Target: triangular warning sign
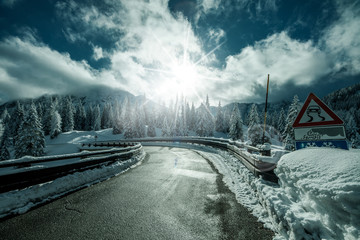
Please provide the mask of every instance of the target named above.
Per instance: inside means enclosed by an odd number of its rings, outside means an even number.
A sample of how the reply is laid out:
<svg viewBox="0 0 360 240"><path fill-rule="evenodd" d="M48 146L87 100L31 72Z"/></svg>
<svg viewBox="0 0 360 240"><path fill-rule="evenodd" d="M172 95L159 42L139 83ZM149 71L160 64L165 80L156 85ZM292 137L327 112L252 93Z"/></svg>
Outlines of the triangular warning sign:
<svg viewBox="0 0 360 240"><path fill-rule="evenodd" d="M327 125L339 125L343 124L343 121L324 103L316 96L312 93L310 93L305 102L293 124L293 128L300 127L318 126Z"/></svg>

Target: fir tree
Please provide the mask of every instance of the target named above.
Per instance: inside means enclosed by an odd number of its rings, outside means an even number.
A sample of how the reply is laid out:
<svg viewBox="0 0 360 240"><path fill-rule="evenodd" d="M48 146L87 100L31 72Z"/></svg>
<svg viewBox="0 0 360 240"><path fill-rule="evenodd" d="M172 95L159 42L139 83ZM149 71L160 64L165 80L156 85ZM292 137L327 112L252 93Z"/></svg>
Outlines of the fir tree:
<svg viewBox="0 0 360 240"><path fill-rule="evenodd" d="M220 100L218 106L217 111L215 124L215 128L217 132L221 132L225 133L225 127L224 118L224 114L223 114L221 105Z"/></svg>
<svg viewBox="0 0 360 240"><path fill-rule="evenodd" d="M255 125L258 125L260 120L259 119L259 115L258 113L256 104L252 104L249 115L249 120L248 127L250 128Z"/></svg>
<svg viewBox="0 0 360 240"><path fill-rule="evenodd" d="M133 115L135 114L133 110L130 105L130 103L128 100L126 107L126 114L124 120L124 136L126 139L133 138L136 136L136 133L134 129L134 119Z"/></svg>
<svg viewBox="0 0 360 240"><path fill-rule="evenodd" d="M45 139L44 134L42 128L41 122L39 121L35 105L32 103L30 107L28 112L23 120L20 125L19 130L15 138L15 158L19 158L26 155L35 156L40 156L44 154L45 143Z"/></svg>
<svg viewBox="0 0 360 240"><path fill-rule="evenodd" d="M195 107L193 102L190 110L190 114L188 116L189 121L189 125L188 126L189 130L195 131L196 127L197 119Z"/></svg>
<svg viewBox="0 0 360 240"><path fill-rule="evenodd" d="M127 112L126 112L129 102L127 97L125 97L122 107L121 112L120 109L120 105L118 101L115 102L115 104L113 114L113 134L120 134L123 132L124 128L124 122L126 119Z"/></svg>
<svg viewBox="0 0 360 240"><path fill-rule="evenodd" d="M202 103L198 110L197 117L196 132L200 137L204 137L207 136L207 122L208 122L206 118L207 116L206 112L206 108L204 104Z"/></svg>
<svg viewBox="0 0 360 240"><path fill-rule="evenodd" d="M44 133L46 136L50 134L51 128L51 121L53 113L57 110L58 106L58 101L56 97L53 101L53 99L49 97L50 98L46 98L45 106L46 106L44 111L43 116L42 122L43 128Z"/></svg>
<svg viewBox="0 0 360 240"><path fill-rule="evenodd" d="M71 99L70 97L65 97L64 100L62 114L62 126L63 132L68 132L73 130L74 128L74 112Z"/></svg>
<svg viewBox="0 0 360 240"><path fill-rule="evenodd" d="M9 139L10 131L9 126L10 116L7 111L7 109L5 109L1 117L2 120L1 120L3 127L3 131L1 136L0 137L0 160L5 160L10 159L10 153L8 149L11 144Z"/></svg>
<svg viewBox="0 0 360 240"><path fill-rule="evenodd" d="M239 110L237 104L234 104L234 107L230 118L230 122L229 137L234 140L242 139L243 137L242 125L243 125Z"/></svg>
<svg viewBox="0 0 360 240"><path fill-rule="evenodd" d="M52 115L51 123L51 127L50 136L52 139L56 137L60 134L62 130L61 123L61 117L57 110L55 110Z"/></svg>
<svg viewBox="0 0 360 240"><path fill-rule="evenodd" d="M295 95L292 102L291 106L289 108L288 114L286 119L286 123L283 134L284 138L285 149L290 150L294 150L295 148L295 140L294 130L292 126L298 114L299 110L299 100L297 95Z"/></svg>
<svg viewBox="0 0 360 240"><path fill-rule="evenodd" d="M101 128L104 129L111 128L112 126L112 108L111 104L107 103L106 103L103 109L101 117Z"/></svg>
<svg viewBox="0 0 360 240"><path fill-rule="evenodd" d="M284 131L285 127L285 123L286 119L285 112L283 108L282 107L279 115L278 120L278 121L276 126L279 132L282 133Z"/></svg>
<svg viewBox="0 0 360 240"><path fill-rule="evenodd" d="M171 132L167 119L167 117L165 117L162 125L162 136L165 137L169 137L171 136L170 132Z"/></svg>
<svg viewBox="0 0 360 240"><path fill-rule="evenodd" d="M349 139L353 148L357 148L357 146L360 146L360 137L358 132L358 128L356 125L355 119L354 116L354 111L351 111L347 113L346 118L346 124L345 126L347 138Z"/></svg>
<svg viewBox="0 0 360 240"><path fill-rule="evenodd" d="M77 130L85 130L86 122L86 114L85 109L81 101L82 100L80 100L77 106L76 113L74 117L74 128Z"/></svg>
<svg viewBox="0 0 360 240"><path fill-rule="evenodd" d="M90 131L94 130L94 124L93 120L94 120L93 114L93 110L92 106L88 106L88 107L86 111L85 128L85 130Z"/></svg>
<svg viewBox="0 0 360 240"><path fill-rule="evenodd" d="M100 130L101 128L101 119L100 106L98 105L94 108L93 115L93 130L96 131Z"/></svg>
<svg viewBox="0 0 360 240"><path fill-rule="evenodd" d="M16 107L14 111L11 116L9 124L10 129L10 135L13 139L13 143L15 144L15 138L18 134L19 129L22 121L23 121L25 113L23 106L17 100L16 105Z"/></svg>

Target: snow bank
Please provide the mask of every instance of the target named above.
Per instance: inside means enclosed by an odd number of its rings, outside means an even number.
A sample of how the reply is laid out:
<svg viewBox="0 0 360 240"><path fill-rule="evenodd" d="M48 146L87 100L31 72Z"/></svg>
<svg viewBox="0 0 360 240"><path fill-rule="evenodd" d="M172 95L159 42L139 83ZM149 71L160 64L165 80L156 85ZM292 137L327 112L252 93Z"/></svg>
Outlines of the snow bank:
<svg viewBox="0 0 360 240"><path fill-rule="evenodd" d="M10 215L17 214L21 214L26 212L33 207L64 195L68 193L94 184L106 180L123 172L134 166L142 160L145 156L144 150L140 155L132 158L126 161L116 162L108 166L104 166L100 168L78 172L44 183L32 186L24 189L12 191L0 194L0 218Z"/></svg>
<svg viewBox="0 0 360 240"><path fill-rule="evenodd" d="M289 236L292 236L291 232L293 232L294 238L299 235L307 236L314 239L359 239L360 233L360 150L354 150L349 151L336 149L322 148L313 148L300 150L286 155L281 158L276 171L280 181L280 185L286 198L283 196L288 203L286 208L276 208L281 205L274 204L274 211L283 211L282 214L289 228L287 231ZM299 224L302 229L299 229Z"/></svg>
<svg viewBox="0 0 360 240"><path fill-rule="evenodd" d="M360 150L353 150L349 151L337 149L323 148L308 148L284 155L279 162L275 173L279 176L279 185L265 181L263 179L254 177L237 159L225 152L218 150L216 154L205 152L198 152L213 163L220 173L224 175L223 180L231 191L235 193L238 202L248 208L264 225L277 233L274 239L360 239Z"/></svg>

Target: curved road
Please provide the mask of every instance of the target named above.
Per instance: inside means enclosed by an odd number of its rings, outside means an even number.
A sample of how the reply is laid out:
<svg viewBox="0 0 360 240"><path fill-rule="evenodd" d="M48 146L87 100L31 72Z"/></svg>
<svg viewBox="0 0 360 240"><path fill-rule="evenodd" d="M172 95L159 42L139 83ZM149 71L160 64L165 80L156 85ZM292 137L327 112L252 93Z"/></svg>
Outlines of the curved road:
<svg viewBox="0 0 360 240"><path fill-rule="evenodd" d="M26 213L0 222L1 239L207 239L272 239L273 233L262 226L246 209L236 202L235 197L223 184L222 177L211 164L195 152L186 149L157 147L146 147L147 156L141 165L109 180L81 190Z"/></svg>

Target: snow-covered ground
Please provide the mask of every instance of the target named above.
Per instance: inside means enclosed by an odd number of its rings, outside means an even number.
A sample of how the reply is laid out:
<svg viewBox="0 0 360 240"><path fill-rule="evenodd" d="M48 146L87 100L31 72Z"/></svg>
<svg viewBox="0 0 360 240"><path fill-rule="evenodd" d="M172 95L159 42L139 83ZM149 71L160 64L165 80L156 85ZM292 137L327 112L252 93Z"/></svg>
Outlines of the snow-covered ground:
<svg viewBox="0 0 360 240"><path fill-rule="evenodd" d="M279 176L279 184L271 183L256 177L234 157L226 152L209 147L179 143L167 143L172 146L190 148L198 152L203 156L213 162L216 168L224 175L223 180L235 194L238 201L249 209L266 226L277 233L274 239L360 239L360 150L353 149L349 151L329 148L309 148L286 154L280 146L272 146L273 154L272 160L279 160L275 173ZM23 213L33 206L57 197L61 195L106 179L124 171L134 164L141 162L141 157L107 167L74 174L46 183L37 185L21 190L0 194L0 218L9 213ZM123 139L122 135L113 135L111 129L94 132L78 132L62 133L57 139L47 139L46 154L52 155L78 152L78 144L95 140L100 141ZM265 157L255 156L261 159Z"/></svg>
<svg viewBox="0 0 360 240"><path fill-rule="evenodd" d="M216 167L224 176L224 181L235 194L239 202L250 209L265 225L277 232L276 239L360 239L360 150L346 150L326 148L309 148L286 154L281 158L275 171L279 178L279 185L254 177L238 160L224 152L220 151L216 154L202 152L201 154L213 162Z"/></svg>

